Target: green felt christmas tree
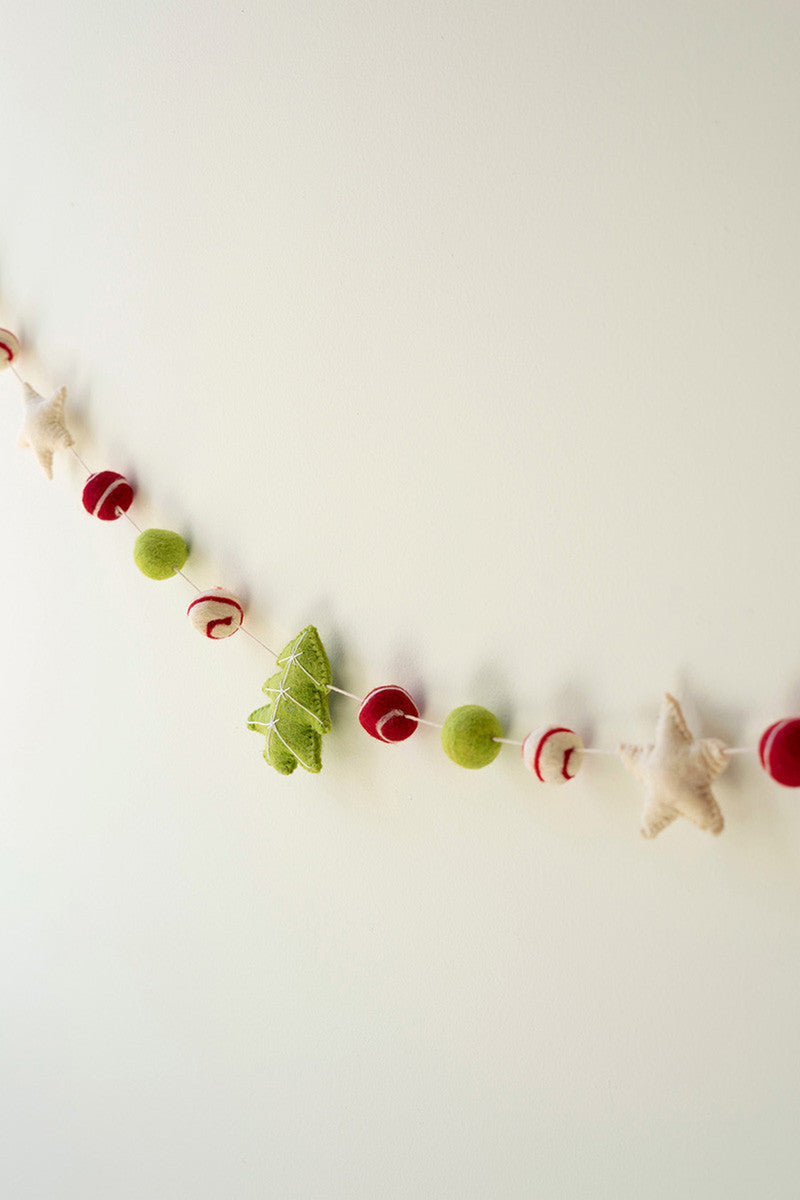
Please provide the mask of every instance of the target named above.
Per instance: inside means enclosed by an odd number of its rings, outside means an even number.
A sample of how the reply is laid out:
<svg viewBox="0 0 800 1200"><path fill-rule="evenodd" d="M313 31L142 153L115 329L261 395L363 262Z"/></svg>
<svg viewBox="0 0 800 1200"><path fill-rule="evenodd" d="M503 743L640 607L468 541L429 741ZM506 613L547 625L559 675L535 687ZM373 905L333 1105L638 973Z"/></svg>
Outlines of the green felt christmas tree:
<svg viewBox="0 0 800 1200"><path fill-rule="evenodd" d="M321 736L331 729L328 699L328 687L332 679L330 664L317 630L310 624L285 646L277 660L277 670L261 688L270 698L269 702L250 714L247 723L249 729L264 734L266 738L264 759L281 774L290 775L299 764L309 771L317 773L321 770Z"/></svg>

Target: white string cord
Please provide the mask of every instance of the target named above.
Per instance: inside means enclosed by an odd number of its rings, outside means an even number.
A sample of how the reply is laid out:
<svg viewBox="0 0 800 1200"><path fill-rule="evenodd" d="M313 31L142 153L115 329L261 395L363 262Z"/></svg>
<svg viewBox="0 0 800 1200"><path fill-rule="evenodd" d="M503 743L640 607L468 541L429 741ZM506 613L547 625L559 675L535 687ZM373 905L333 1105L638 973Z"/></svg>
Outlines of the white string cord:
<svg viewBox="0 0 800 1200"><path fill-rule="evenodd" d="M274 658L277 659L277 653L248 629L243 623L239 628L248 637L262 648ZM118 507L116 511L120 515L124 517L139 533L143 532L142 527L131 517L129 513ZM176 569L175 573L181 576L187 584L200 594L203 590L181 570Z"/></svg>
<svg viewBox="0 0 800 1200"><path fill-rule="evenodd" d="M187 584L195 590L199 595L203 590L187 576L181 569L175 568L175 573L183 578Z"/></svg>
<svg viewBox="0 0 800 1200"><path fill-rule="evenodd" d="M617 757L620 751L609 749L582 746L581 751L586 754L612 756ZM723 747L723 752L727 755L733 755L752 754L756 753L756 748L752 747ZM523 743L515 740L498 737L494 737L492 741L499 743L522 747Z"/></svg>
<svg viewBox="0 0 800 1200"><path fill-rule="evenodd" d="M359 703L362 703L363 698L332 684L328 685L328 690L332 691L350 698Z"/></svg>
<svg viewBox="0 0 800 1200"><path fill-rule="evenodd" d="M433 728L441 729L445 728L442 724L425 719L419 716L414 716L410 714L403 714L407 719Z"/></svg>
<svg viewBox="0 0 800 1200"><path fill-rule="evenodd" d="M138 524L130 515L128 512L117 506L116 512L127 520L139 533L143 532L142 528Z"/></svg>
<svg viewBox="0 0 800 1200"><path fill-rule="evenodd" d="M91 476L92 472L85 462L77 452L72 444L69 448L70 451L80 464L86 472L87 476Z"/></svg>
<svg viewBox="0 0 800 1200"><path fill-rule="evenodd" d="M253 641L267 651L271 656L277 660L278 654L257 637L243 624L240 627L241 631Z"/></svg>

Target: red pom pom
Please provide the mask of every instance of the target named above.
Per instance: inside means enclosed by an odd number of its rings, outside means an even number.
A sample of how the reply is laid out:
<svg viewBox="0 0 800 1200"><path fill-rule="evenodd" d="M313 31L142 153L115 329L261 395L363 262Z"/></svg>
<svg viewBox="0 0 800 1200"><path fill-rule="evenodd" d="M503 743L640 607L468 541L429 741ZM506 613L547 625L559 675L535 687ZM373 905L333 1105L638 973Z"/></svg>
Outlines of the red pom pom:
<svg viewBox="0 0 800 1200"><path fill-rule="evenodd" d="M382 686L372 690L362 702L358 715L360 723L367 733L378 740L387 743L401 742L411 736L418 726L418 721L411 719L420 716L412 697L402 688L395 686Z"/></svg>
<svg viewBox="0 0 800 1200"><path fill-rule="evenodd" d="M773 723L762 735L759 745L759 755L761 763L766 772L778 783L790 787L800 787L800 719L792 718Z"/></svg>
<svg viewBox="0 0 800 1200"><path fill-rule="evenodd" d="M116 520L120 515L119 509L126 513L132 502L134 491L130 483L120 474L112 471L103 471L89 476L83 491L83 504L86 511L104 521Z"/></svg>

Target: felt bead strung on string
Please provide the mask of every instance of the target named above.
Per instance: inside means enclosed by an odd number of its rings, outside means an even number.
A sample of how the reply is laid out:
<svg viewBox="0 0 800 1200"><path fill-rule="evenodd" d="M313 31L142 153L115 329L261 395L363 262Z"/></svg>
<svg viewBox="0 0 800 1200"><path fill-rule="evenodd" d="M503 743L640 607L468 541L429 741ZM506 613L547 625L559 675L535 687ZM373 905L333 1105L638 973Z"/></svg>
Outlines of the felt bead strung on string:
<svg viewBox="0 0 800 1200"><path fill-rule="evenodd" d="M10 366L18 358L20 351L20 344L16 335L12 332L8 330L0 328L0 370L3 370Z"/></svg>
<svg viewBox="0 0 800 1200"><path fill-rule="evenodd" d="M479 769L492 763L501 750L502 727L497 717L488 710L479 705L464 705L453 710L446 718L441 734L441 740L444 751L454 763L468 769Z"/></svg>
<svg viewBox="0 0 800 1200"><path fill-rule="evenodd" d="M188 556L188 548L183 538L173 531L150 528L141 532L135 541L133 553L134 560L141 573L154 580L163 580L171 577L182 569Z"/></svg>
<svg viewBox="0 0 800 1200"><path fill-rule="evenodd" d="M316 628L308 626L277 655L243 625L243 608L237 599L220 588L203 591L189 579L185 580L199 593L186 610L191 624L209 640L222 640L241 630L276 658L276 671L262 687L269 701L249 715L247 726L265 738L264 759L280 774L290 774L298 765L313 773L321 769L321 739L331 728L328 693L337 692L359 702L358 720L368 735L387 744L407 740L421 724L440 729L443 749L456 765L476 770L494 762L504 742L521 748L525 765L540 782L561 785L577 776L585 755L615 752L584 746L578 734L564 726L546 725L531 732L522 743L505 738L498 717L479 705L465 705L451 711L443 726L420 717L414 698L396 684L376 687L363 699L332 684L330 664ZM680 815L716 835L723 829L723 816L711 791L711 782L727 767L731 755L749 753L749 748L732 748L713 738L694 740L675 698L665 695L653 743L619 747L624 764L643 782L646 794L642 822L642 835L653 838ZM68 448L87 472L81 500L87 512L105 522L128 514L135 488L122 474L109 470L92 473L74 447L74 440L65 422L66 389L61 387L48 398L40 395L22 378L15 364L21 350L19 338L10 330L0 329L0 371L9 367L23 386L25 416L19 444L32 449L49 479L55 451ZM788 718L772 723L762 734L758 749L761 765L774 781L786 787L800 787L800 718ZM181 572L189 553L185 540L173 530L141 529L131 517L126 517L139 533L134 548L135 563L146 576L160 581Z"/></svg>
<svg viewBox="0 0 800 1200"><path fill-rule="evenodd" d="M332 680L330 663L316 627L306 626L276 657L277 671L263 684L262 691L270 698L267 704L253 711L247 718L247 728L265 736L264 760L279 773L288 776L300 765L309 772L318 773L321 769L321 737L331 730L328 694Z"/></svg>
<svg viewBox="0 0 800 1200"><path fill-rule="evenodd" d="M654 743L645 745L621 745L620 754L624 765L644 784L646 795L641 827L641 834L648 839L654 837L680 816L717 836L725 826L722 814L709 785L729 764L728 748L718 739L708 738L696 741L689 730L677 699L665 693L658 720Z"/></svg>
<svg viewBox="0 0 800 1200"><path fill-rule="evenodd" d="M103 521L111 521L119 519L131 506L134 496L134 489L127 479L117 472L107 470L90 475L84 487L82 495L82 503L87 512Z"/></svg>
<svg viewBox="0 0 800 1200"><path fill-rule="evenodd" d="M222 640L233 635L241 626L244 614L242 606L236 598L217 587L214 591L200 593L188 606L187 615L193 627L210 640Z"/></svg>
<svg viewBox="0 0 800 1200"><path fill-rule="evenodd" d="M761 765L775 782L788 787L800 787L800 719L789 718L774 723L767 728L760 739L758 751Z"/></svg>
<svg viewBox="0 0 800 1200"><path fill-rule="evenodd" d="M526 766L540 782L549 784L562 785L575 777L582 766L584 749L582 739L573 731L564 727L554 726L545 726L530 733L523 742L522 749L523 760Z"/></svg>
<svg viewBox="0 0 800 1200"><path fill-rule="evenodd" d="M18 444L23 448L32 448L48 479L52 479L52 463L55 450L62 448L66 449L74 446L74 440L65 424L66 388L61 387L48 398L39 395L27 382L23 382L25 414Z"/></svg>
<svg viewBox="0 0 800 1200"><path fill-rule="evenodd" d="M363 729L372 737L385 743L398 743L410 737L418 727L419 711L411 696L403 689L394 685L384 685L374 689L364 698L359 709L358 718Z"/></svg>

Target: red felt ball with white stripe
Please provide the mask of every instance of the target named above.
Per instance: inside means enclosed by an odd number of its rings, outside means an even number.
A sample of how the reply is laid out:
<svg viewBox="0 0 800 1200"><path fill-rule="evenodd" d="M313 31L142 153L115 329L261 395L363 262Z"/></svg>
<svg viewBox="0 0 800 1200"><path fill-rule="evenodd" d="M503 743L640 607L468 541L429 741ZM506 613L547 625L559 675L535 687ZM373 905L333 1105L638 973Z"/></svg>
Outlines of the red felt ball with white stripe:
<svg viewBox="0 0 800 1200"><path fill-rule="evenodd" d="M0 370L4 369L9 366L18 357L20 350L20 344L18 339L15 334L8 330L4 329L0 329Z"/></svg>
<svg viewBox="0 0 800 1200"><path fill-rule="evenodd" d="M373 689L362 701L358 716L359 722L369 735L385 743L395 743L403 741L412 735L418 726L419 711L412 697L403 689L394 685L385 685Z"/></svg>
<svg viewBox="0 0 800 1200"><path fill-rule="evenodd" d="M566 727L546 726L531 732L523 743L522 753L525 764L541 782L562 785L576 776L583 762L583 742L579 735Z"/></svg>
<svg viewBox="0 0 800 1200"><path fill-rule="evenodd" d="M120 515L129 509L134 497L134 489L128 480L119 473L108 470L91 475L83 490L82 501L86 511L104 521L110 521L118 519Z"/></svg>
<svg viewBox="0 0 800 1200"><path fill-rule="evenodd" d="M212 640L221 640L234 634L242 624L243 616L243 608L239 601L220 587L212 591L200 594L191 602L187 610L187 615L196 630Z"/></svg>
<svg viewBox="0 0 800 1200"><path fill-rule="evenodd" d="M759 757L763 768L777 783L790 787L800 787L800 718L789 718L774 723L765 730L759 742Z"/></svg>

